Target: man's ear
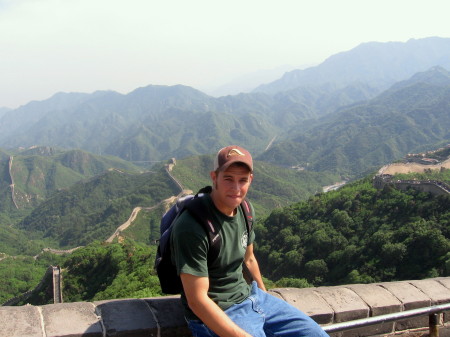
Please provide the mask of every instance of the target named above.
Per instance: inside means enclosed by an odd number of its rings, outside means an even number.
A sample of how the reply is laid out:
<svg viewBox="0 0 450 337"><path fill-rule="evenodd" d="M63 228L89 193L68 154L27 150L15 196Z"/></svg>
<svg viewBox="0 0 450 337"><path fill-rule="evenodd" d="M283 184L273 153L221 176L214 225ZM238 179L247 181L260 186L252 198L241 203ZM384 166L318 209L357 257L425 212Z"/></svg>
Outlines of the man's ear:
<svg viewBox="0 0 450 337"><path fill-rule="evenodd" d="M216 171L211 171L210 174L211 179L213 184L211 185L215 186L216 185L217 175Z"/></svg>

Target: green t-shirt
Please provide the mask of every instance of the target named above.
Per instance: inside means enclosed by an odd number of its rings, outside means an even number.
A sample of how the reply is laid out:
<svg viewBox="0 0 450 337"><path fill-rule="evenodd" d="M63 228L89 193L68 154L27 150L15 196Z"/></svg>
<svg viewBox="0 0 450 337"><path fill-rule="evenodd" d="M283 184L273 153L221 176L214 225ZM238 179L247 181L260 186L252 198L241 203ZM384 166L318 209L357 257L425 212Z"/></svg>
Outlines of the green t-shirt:
<svg viewBox="0 0 450 337"><path fill-rule="evenodd" d="M253 243L255 235L252 229L249 241L244 215L240 206L236 215L232 217L223 214L216 208L209 194L201 197L205 206L209 208L214 224L218 225L222 241L218 258L208 267L207 257L209 246L208 236L202 226L192 217L188 211L183 212L174 223L171 238L172 259L177 268L178 274L183 273L209 278L209 286L208 295L223 311L232 305L243 301L249 296L251 288L244 279L242 271L242 264L248 244ZM189 308L183 292L181 298L186 310L186 318L191 319L198 319Z"/></svg>

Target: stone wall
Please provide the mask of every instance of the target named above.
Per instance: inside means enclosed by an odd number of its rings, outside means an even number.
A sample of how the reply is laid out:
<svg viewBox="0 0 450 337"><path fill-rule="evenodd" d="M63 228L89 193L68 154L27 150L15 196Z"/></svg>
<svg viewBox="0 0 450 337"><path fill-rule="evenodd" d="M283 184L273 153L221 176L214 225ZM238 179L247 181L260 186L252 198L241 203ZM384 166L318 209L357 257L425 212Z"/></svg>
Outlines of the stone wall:
<svg viewBox="0 0 450 337"><path fill-rule="evenodd" d="M397 182L392 182L396 187L401 190L406 190L409 188L413 188L427 193L431 193L435 195L446 195L450 193L449 186L441 182L435 181L408 181L402 180Z"/></svg>
<svg viewBox="0 0 450 337"><path fill-rule="evenodd" d="M177 296L155 298L111 300L106 301L57 304L38 306L0 307L0 337L24 336L35 337L118 336L190 336L183 317L183 311ZM274 289L270 292L302 310L324 327L331 324L446 303L450 303L450 277L432 279L370 284L364 285L360 284L299 289L291 288ZM349 331L331 334L331 336L410 336L426 336L428 332L428 316L423 316ZM450 336L450 312L440 314L440 337Z"/></svg>
<svg viewBox="0 0 450 337"><path fill-rule="evenodd" d="M411 180L393 180L391 175L387 175L378 175L374 176L373 180L373 184L375 188L382 189L386 185L392 185L401 190L406 190L409 188L413 188L427 193L431 193L434 195L448 195L450 192L450 186L442 182L438 181L429 180L425 181Z"/></svg>
<svg viewBox="0 0 450 337"><path fill-rule="evenodd" d="M26 301L29 297L38 292L42 290L48 282L51 277L52 277L53 271L53 266L49 266L46 271L44 275L39 283L35 288L24 293L20 295L10 299L1 305L4 306L12 306L17 304L17 303ZM0 323L1 321L1 315L0 317ZM1 336L1 332L0 330L0 334Z"/></svg>

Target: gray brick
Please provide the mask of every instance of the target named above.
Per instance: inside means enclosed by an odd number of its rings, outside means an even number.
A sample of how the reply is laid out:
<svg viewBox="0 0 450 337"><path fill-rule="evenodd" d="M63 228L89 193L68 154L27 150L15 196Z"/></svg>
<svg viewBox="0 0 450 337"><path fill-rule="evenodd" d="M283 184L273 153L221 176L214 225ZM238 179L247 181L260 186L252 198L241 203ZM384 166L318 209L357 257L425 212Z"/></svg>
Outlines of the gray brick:
<svg viewBox="0 0 450 337"><path fill-rule="evenodd" d="M276 294L280 297L312 318L319 324L328 324L333 322L334 311L331 307L321 296L310 288L305 288L301 289L295 288L277 288L270 291Z"/></svg>
<svg viewBox="0 0 450 337"><path fill-rule="evenodd" d="M168 297L163 297L146 299L146 300L154 315L158 323L161 330L161 336L168 337L178 337L191 336L190 330L188 329L186 321L184 317L184 309L180 301L179 296L172 296Z"/></svg>
<svg viewBox="0 0 450 337"><path fill-rule="evenodd" d="M372 284L355 284L346 286L348 288L355 292L370 308L370 316L377 316L402 311L402 303L386 289L378 285ZM390 333L394 330L394 322L388 322L379 325L368 327L363 330L371 335Z"/></svg>
<svg viewBox="0 0 450 337"><path fill-rule="evenodd" d="M95 308L92 303L80 302L75 303L55 304L42 306L42 313L46 335L48 337L57 336L76 337L80 336L87 337L102 337L102 328L98 317L95 313Z"/></svg>
<svg viewBox="0 0 450 337"><path fill-rule="evenodd" d="M43 337L43 329L41 321L41 316L37 307L29 306L11 307L13 306L0 307L0 337L19 337L23 336L32 337Z"/></svg>
<svg viewBox="0 0 450 337"><path fill-rule="evenodd" d="M94 302L97 307L97 312L101 314L103 323L107 337L112 336L140 337L157 336L158 334L158 326L148 305L144 300L138 299L127 299L123 300L117 300Z"/></svg>
<svg viewBox="0 0 450 337"><path fill-rule="evenodd" d="M380 283L379 285L386 289L394 296L399 299L403 307L403 311L426 307L431 305L431 299L416 287L410 283L405 281L399 282L392 282ZM428 316L418 317L410 319L402 320L395 322L395 330L400 331L417 328L425 326L428 326Z"/></svg>
<svg viewBox="0 0 450 337"><path fill-rule="evenodd" d="M334 311L334 323L342 322L369 317L369 306L353 291L344 287L320 287L313 290L316 292L323 298Z"/></svg>

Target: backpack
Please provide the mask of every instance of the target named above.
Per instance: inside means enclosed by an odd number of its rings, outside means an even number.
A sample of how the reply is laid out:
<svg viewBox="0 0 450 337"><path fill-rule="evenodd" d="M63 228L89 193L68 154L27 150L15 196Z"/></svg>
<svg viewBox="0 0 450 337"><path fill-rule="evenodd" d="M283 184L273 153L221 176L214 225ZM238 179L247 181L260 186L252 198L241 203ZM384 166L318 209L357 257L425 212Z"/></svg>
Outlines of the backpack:
<svg viewBox="0 0 450 337"><path fill-rule="evenodd" d="M200 225L201 224L207 234L209 244L209 248L207 260L209 265L218 257L222 241L217 229L217 225L210 221L212 218L208 210L204 205L201 199L204 194L212 191L212 187L208 186L203 188L195 195L188 195L178 199L175 205L172 206L162 217L160 225L160 235L155 262L155 269L157 273L161 287L162 292L166 294L179 294L182 289L182 283L175 266L172 262L171 256L170 237L175 220L187 209ZM249 238L253 223L253 218L249 202L245 199L240 206L243 211ZM243 262L245 279L249 282L250 275Z"/></svg>

